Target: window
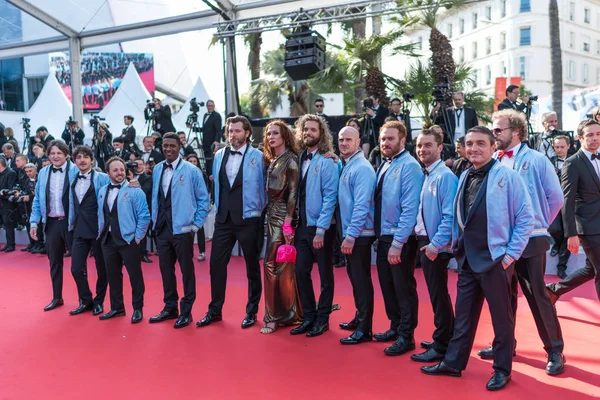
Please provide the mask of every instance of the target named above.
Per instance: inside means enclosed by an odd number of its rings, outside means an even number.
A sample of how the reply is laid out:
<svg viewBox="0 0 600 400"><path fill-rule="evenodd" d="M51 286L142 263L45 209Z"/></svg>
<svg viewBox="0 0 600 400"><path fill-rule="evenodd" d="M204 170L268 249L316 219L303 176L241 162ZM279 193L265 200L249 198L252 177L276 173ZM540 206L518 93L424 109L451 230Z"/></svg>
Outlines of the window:
<svg viewBox="0 0 600 400"><path fill-rule="evenodd" d="M492 17L492 8L491 6L487 6L485 10L486 19L489 21L491 21Z"/></svg>
<svg viewBox="0 0 600 400"><path fill-rule="evenodd" d="M459 32L460 34L464 34L465 30L465 22L464 18L460 18L462 19L459 19Z"/></svg>
<svg viewBox="0 0 600 400"><path fill-rule="evenodd" d="M492 75L491 68L488 64L488 66L486 66L486 85L491 85Z"/></svg>
<svg viewBox="0 0 600 400"><path fill-rule="evenodd" d="M505 50L506 48L506 32L501 32L500 37L500 48L501 50Z"/></svg>
<svg viewBox="0 0 600 400"><path fill-rule="evenodd" d="M479 85L479 79L480 71L478 69L474 69L476 70L473 70L473 75L474 87L478 87Z"/></svg>
<svg viewBox="0 0 600 400"><path fill-rule="evenodd" d="M575 19L575 2L573 1L572 0L569 4L569 19L570 21L574 21Z"/></svg>
<svg viewBox="0 0 600 400"><path fill-rule="evenodd" d="M591 12L589 8L584 8L584 23L589 24L591 23Z"/></svg>
<svg viewBox="0 0 600 400"><path fill-rule="evenodd" d="M520 12L530 12L531 10L530 0L520 0Z"/></svg>
<svg viewBox="0 0 600 400"><path fill-rule="evenodd" d="M569 48L574 48L575 44L575 34L574 32L570 32L569 35Z"/></svg>
<svg viewBox="0 0 600 400"><path fill-rule="evenodd" d="M588 52L589 53L591 51L590 46L590 42L591 40L589 36L583 36L582 39L582 48L584 52Z"/></svg>
<svg viewBox="0 0 600 400"><path fill-rule="evenodd" d="M582 71L582 79L583 83L588 83L589 79L589 70L587 62L586 64L583 64Z"/></svg>
<svg viewBox="0 0 600 400"><path fill-rule="evenodd" d="M472 45L472 58L475 59L477 58L478 54L478 46L477 42L473 42Z"/></svg>
<svg viewBox="0 0 600 400"><path fill-rule="evenodd" d="M526 65L526 61L525 57L521 56L523 57L519 57L519 74L522 80L524 80L526 79L525 75Z"/></svg>
<svg viewBox="0 0 600 400"><path fill-rule="evenodd" d="M486 40L486 55L492 54L491 53L491 47L492 41L491 37L487 37Z"/></svg>
<svg viewBox="0 0 600 400"><path fill-rule="evenodd" d="M459 49L459 60L461 63L465 61L465 50L463 46L462 45Z"/></svg>
<svg viewBox="0 0 600 400"><path fill-rule="evenodd" d="M520 31L520 46L527 46L531 45L531 30L530 26L525 28L521 28Z"/></svg>
<svg viewBox="0 0 600 400"><path fill-rule="evenodd" d="M417 50L422 50L423 40L423 39L420 35L417 39L416 44L415 46Z"/></svg>
<svg viewBox="0 0 600 400"><path fill-rule="evenodd" d="M453 24L449 23L448 26L448 38L451 39L452 39L453 31Z"/></svg>
<svg viewBox="0 0 600 400"><path fill-rule="evenodd" d="M502 18L506 17L507 11L507 0L501 0L501 18Z"/></svg>
<svg viewBox="0 0 600 400"><path fill-rule="evenodd" d="M478 13L473 13L472 16L472 25L473 29L477 29L478 25Z"/></svg>
<svg viewBox="0 0 600 400"><path fill-rule="evenodd" d="M568 74L567 76L568 80L574 81L576 78L576 66L575 62L571 60L568 64Z"/></svg>
<svg viewBox="0 0 600 400"><path fill-rule="evenodd" d="M507 75L507 71L505 61L501 61L500 66L501 76L505 76Z"/></svg>
<svg viewBox="0 0 600 400"><path fill-rule="evenodd" d="M2 97L6 105L7 110L14 111L24 111L24 95L23 90L24 58L15 58L13 59L0 60L0 97Z"/></svg>

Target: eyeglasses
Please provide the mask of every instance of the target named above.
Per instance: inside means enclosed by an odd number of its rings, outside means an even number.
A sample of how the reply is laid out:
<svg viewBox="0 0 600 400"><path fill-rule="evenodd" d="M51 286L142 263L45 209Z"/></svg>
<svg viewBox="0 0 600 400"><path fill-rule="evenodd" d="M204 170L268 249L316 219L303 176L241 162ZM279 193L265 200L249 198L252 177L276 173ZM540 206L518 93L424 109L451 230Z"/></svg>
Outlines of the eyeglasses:
<svg viewBox="0 0 600 400"><path fill-rule="evenodd" d="M512 129L512 127L508 127L504 128L496 128L492 129L492 131L494 135L498 135L504 131L505 130Z"/></svg>

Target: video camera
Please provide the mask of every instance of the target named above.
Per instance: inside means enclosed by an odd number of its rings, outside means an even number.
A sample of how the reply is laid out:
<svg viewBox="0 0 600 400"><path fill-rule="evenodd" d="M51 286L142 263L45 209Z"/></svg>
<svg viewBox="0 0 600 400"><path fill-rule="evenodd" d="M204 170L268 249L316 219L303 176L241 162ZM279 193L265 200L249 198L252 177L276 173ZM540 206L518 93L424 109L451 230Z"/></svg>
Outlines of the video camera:
<svg viewBox="0 0 600 400"><path fill-rule="evenodd" d="M198 113L200 109L200 107L204 107L205 105L205 103L203 101L197 102L196 97L195 97L190 100L190 112L194 113Z"/></svg>
<svg viewBox="0 0 600 400"><path fill-rule="evenodd" d="M97 129L99 122L100 121L105 121L105 118L99 117L99 115L98 114L94 114L90 120L89 122L91 127L92 127L95 129Z"/></svg>
<svg viewBox="0 0 600 400"><path fill-rule="evenodd" d="M28 118L22 118L21 125L22 123L22 128L25 130L29 130L31 127L29 123L30 123L30 119Z"/></svg>
<svg viewBox="0 0 600 400"><path fill-rule="evenodd" d="M529 102L538 101L538 97L540 96L536 95L533 95L535 96L529 96Z"/></svg>
<svg viewBox="0 0 600 400"><path fill-rule="evenodd" d="M371 98L367 98L363 100L363 112L367 110L365 109L372 109L374 108L374 104L372 99Z"/></svg>
<svg viewBox="0 0 600 400"><path fill-rule="evenodd" d="M405 92L402 96L405 102L410 102L413 98L414 100L415 95L413 93Z"/></svg>
<svg viewBox="0 0 600 400"><path fill-rule="evenodd" d="M127 170L130 171L135 174L136 171L138 166L136 161L129 161L125 163L125 165Z"/></svg>
<svg viewBox="0 0 600 400"><path fill-rule="evenodd" d="M31 194L27 191L22 189L19 185L15 185L13 189L4 189L0 190L0 198L8 201L14 203L20 203L24 201L23 198Z"/></svg>
<svg viewBox="0 0 600 400"><path fill-rule="evenodd" d="M155 105L153 101L154 100L147 100L146 105L146 106L149 110L154 111L155 107Z"/></svg>

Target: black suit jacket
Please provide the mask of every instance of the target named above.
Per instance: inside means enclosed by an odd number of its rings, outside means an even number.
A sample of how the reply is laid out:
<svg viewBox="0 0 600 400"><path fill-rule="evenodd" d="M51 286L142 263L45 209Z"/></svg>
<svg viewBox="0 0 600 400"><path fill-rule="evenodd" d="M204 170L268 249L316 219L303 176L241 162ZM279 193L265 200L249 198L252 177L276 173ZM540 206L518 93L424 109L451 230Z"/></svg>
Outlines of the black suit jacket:
<svg viewBox="0 0 600 400"><path fill-rule="evenodd" d="M188 156L189 155L194 155L196 154L192 146L190 145L185 145L183 148L183 156L184 158Z"/></svg>
<svg viewBox="0 0 600 400"><path fill-rule="evenodd" d="M136 129L131 125L125 128L124 127L121 137L124 141L124 146L125 148L129 148L130 143L135 145Z"/></svg>
<svg viewBox="0 0 600 400"><path fill-rule="evenodd" d="M568 157L576 153L578 149L576 148L576 144L573 139L572 136L565 132L559 131L555 131L551 135L549 139L550 144L552 147L553 140L556 136L563 135L569 138L570 146L568 150ZM529 147L535 150L539 151L540 143L543 139L544 132L540 133L536 133L530 135L527 142Z"/></svg>
<svg viewBox="0 0 600 400"><path fill-rule="evenodd" d="M48 134L44 139L43 142L45 149L47 150L50 143L51 142L55 140L55 139L52 135Z"/></svg>
<svg viewBox="0 0 600 400"><path fill-rule="evenodd" d="M13 170L7 167L0 175L0 190L4 189L8 189L10 190L14 188L17 183L17 173ZM13 209L17 207L16 203L12 203L7 200L2 199L4 200L0 200L2 207L0 207L0 211L9 209Z"/></svg>
<svg viewBox="0 0 600 400"><path fill-rule="evenodd" d="M176 131L171 119L171 109L167 106L161 106L161 108L155 111L156 115L155 123L153 127L158 132L162 135L165 133L171 132L175 133ZM148 109L145 109L145 114L148 118L149 114Z"/></svg>
<svg viewBox="0 0 600 400"><path fill-rule="evenodd" d="M566 160L563 166L561 177L561 182L565 200L562 210L563 221L564 225L565 237L581 235L593 235L600 234L600 179L591 162L583 150L579 150L576 154Z"/></svg>
<svg viewBox="0 0 600 400"><path fill-rule="evenodd" d="M446 132L446 128L444 124L443 116L439 114L434 123L442 127L446 133L444 139L448 144L454 144L454 138L456 125L455 118L455 108L447 108L448 123L448 127L449 132ZM463 107L465 126L465 133L470 129L474 127L479 125L478 119L475 110L467 107Z"/></svg>
<svg viewBox="0 0 600 400"><path fill-rule="evenodd" d="M505 109L514 109L518 111L525 112L528 104L524 103L514 104L510 102L506 97L498 106L498 111Z"/></svg>
<svg viewBox="0 0 600 400"><path fill-rule="evenodd" d="M76 146L83 145L84 138L85 136L84 132L80 129L79 129L73 134L74 138L74 146ZM69 146L71 142L71 131L66 129L62 133L61 137L65 142Z"/></svg>
<svg viewBox="0 0 600 400"><path fill-rule="evenodd" d="M149 208L149 210L151 205L152 189L153 184L151 176L146 174L142 174L138 176L138 181L140 185L140 187L146 196L146 200Z"/></svg>
<svg viewBox="0 0 600 400"><path fill-rule="evenodd" d="M203 147L205 152L211 149L212 144L215 142L221 142L222 134L222 119L220 114L216 112L210 113L212 114L205 113L203 117L202 136ZM210 154L205 154L205 156L212 157L212 151L210 151Z"/></svg>
<svg viewBox="0 0 600 400"><path fill-rule="evenodd" d="M165 159L163 154L159 151L155 149L153 149L150 153L149 159L151 158L153 159L155 164L157 164Z"/></svg>

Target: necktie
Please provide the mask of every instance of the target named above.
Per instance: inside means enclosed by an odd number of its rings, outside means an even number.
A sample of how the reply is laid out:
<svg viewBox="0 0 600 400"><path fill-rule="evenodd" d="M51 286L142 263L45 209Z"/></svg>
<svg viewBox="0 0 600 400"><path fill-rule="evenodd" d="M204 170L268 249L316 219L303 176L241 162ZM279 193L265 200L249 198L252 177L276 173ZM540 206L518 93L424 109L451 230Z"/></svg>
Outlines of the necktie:
<svg viewBox="0 0 600 400"><path fill-rule="evenodd" d="M64 169L60 168L51 167L51 169L53 173L56 172L61 172L61 173L64 171L62 170Z"/></svg>
<svg viewBox="0 0 600 400"><path fill-rule="evenodd" d="M428 172L427 168L423 167L422 170L423 174L426 176L430 175L429 174L429 170Z"/></svg>
<svg viewBox="0 0 600 400"><path fill-rule="evenodd" d="M167 168L173 170L173 165L168 163L165 163L165 168Z"/></svg>
<svg viewBox="0 0 600 400"><path fill-rule="evenodd" d="M242 153L239 151L232 150L230 153L232 155L240 155L241 157Z"/></svg>
<svg viewBox="0 0 600 400"><path fill-rule="evenodd" d="M591 159L592 161L596 159L600 159L600 155L596 154L592 154L591 157Z"/></svg>
<svg viewBox="0 0 600 400"><path fill-rule="evenodd" d="M459 126L460 126L460 120L463 110L463 108L458 108L460 109L456 109L456 125Z"/></svg>
<svg viewBox="0 0 600 400"><path fill-rule="evenodd" d="M121 185L117 185L109 184L108 189L109 191L113 189L120 189L121 187Z"/></svg>
<svg viewBox="0 0 600 400"><path fill-rule="evenodd" d="M508 150L510 151L499 151L498 154L498 159L501 160L504 156L508 156L506 157L511 158L513 155L513 150Z"/></svg>
<svg viewBox="0 0 600 400"><path fill-rule="evenodd" d="M81 175L81 174L77 176L77 179L87 179L88 176L86 175Z"/></svg>

